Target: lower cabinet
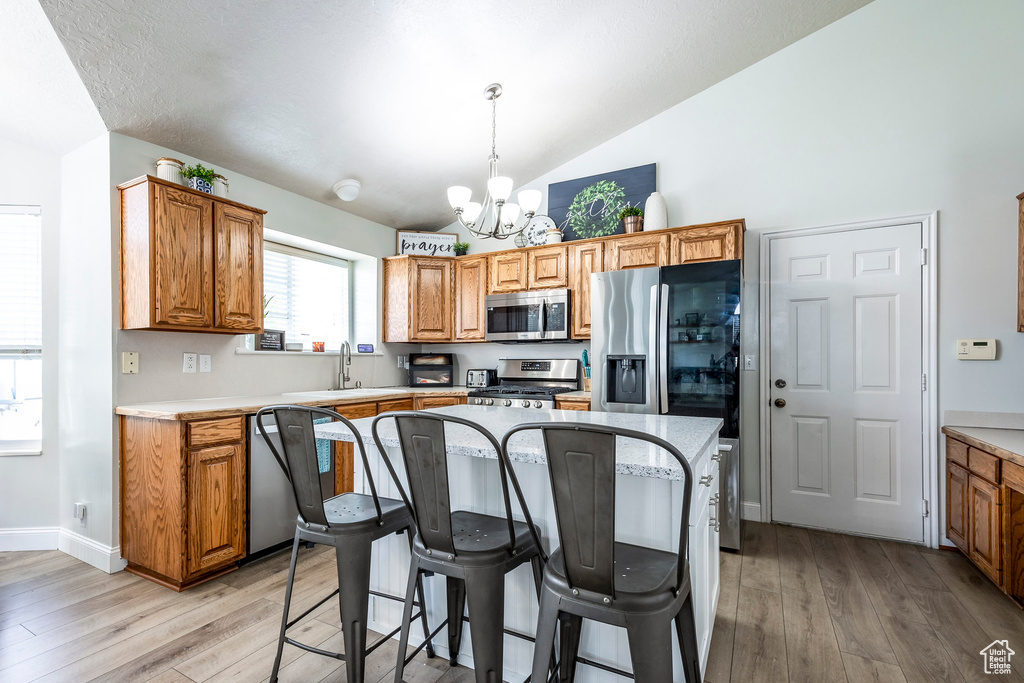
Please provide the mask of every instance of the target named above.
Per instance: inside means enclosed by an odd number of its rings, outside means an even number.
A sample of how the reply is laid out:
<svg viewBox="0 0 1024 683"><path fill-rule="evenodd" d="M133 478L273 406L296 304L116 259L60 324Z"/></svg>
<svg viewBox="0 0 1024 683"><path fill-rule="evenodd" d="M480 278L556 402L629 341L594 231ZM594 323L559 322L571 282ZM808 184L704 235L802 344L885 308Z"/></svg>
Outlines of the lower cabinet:
<svg viewBox="0 0 1024 683"><path fill-rule="evenodd" d="M972 561L993 580L999 583L1002 568L1001 557L1001 499L999 487L973 474L969 478L969 498L970 536L969 555Z"/></svg>
<svg viewBox="0 0 1024 683"><path fill-rule="evenodd" d="M334 496L354 491L354 469L355 445L347 442L335 442L335 471ZM334 411L351 420L367 417L372 417L378 414L378 405L374 402L334 406Z"/></svg>
<svg viewBox="0 0 1024 683"><path fill-rule="evenodd" d="M414 399L415 410L428 410L430 409L454 406L460 404L460 398L455 396L448 397L418 397Z"/></svg>
<svg viewBox="0 0 1024 683"><path fill-rule="evenodd" d="M556 395L555 400L555 409L566 410L589 411L591 410L591 403L589 399L565 399L561 398Z"/></svg>
<svg viewBox="0 0 1024 683"><path fill-rule="evenodd" d="M120 479L121 509L121 553L128 563L127 569L178 591L232 569L246 555L246 495L247 473L244 417L190 421L162 420L122 415Z"/></svg>
<svg viewBox="0 0 1024 683"><path fill-rule="evenodd" d="M947 460L946 487L947 510L946 531L947 537L965 553L970 553L968 539L968 506L969 502L968 483L969 475L968 471L951 460Z"/></svg>

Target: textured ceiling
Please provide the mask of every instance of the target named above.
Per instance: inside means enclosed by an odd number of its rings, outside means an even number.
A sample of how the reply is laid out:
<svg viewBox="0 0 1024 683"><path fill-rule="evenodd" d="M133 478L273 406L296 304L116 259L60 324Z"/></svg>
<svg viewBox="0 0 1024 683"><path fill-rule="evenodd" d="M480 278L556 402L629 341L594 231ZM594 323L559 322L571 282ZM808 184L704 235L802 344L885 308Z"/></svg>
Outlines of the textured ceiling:
<svg viewBox="0 0 1024 683"><path fill-rule="evenodd" d="M105 129L104 124L43 11L36 0L0 0L0 138L62 154L103 133Z"/></svg>
<svg viewBox="0 0 1024 683"><path fill-rule="evenodd" d="M496 80L505 87L498 105L498 146L502 173L525 183L866 4L868 0L657 0L636 1L506 0L327 0L316 2L189 0L41 0L43 6L108 129L175 149L393 227L438 227L452 222L444 191L450 184L465 184L482 194L490 145L490 111L481 91ZM348 176L362 181L362 195L350 204L332 198L331 185Z"/></svg>

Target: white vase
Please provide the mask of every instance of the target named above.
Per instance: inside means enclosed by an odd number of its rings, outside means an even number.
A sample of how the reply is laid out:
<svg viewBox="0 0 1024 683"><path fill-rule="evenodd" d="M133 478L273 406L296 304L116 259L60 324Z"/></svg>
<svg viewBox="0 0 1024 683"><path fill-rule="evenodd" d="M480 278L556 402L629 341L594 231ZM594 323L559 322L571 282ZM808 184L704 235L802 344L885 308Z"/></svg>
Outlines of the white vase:
<svg viewBox="0 0 1024 683"><path fill-rule="evenodd" d="M653 192L646 201L644 209L644 230L649 231L665 229L668 227L667 214L667 207L665 199L659 192Z"/></svg>
<svg viewBox="0 0 1024 683"><path fill-rule="evenodd" d="M185 181L182 176L183 162L172 158L161 158L157 160L156 169L157 178L185 186Z"/></svg>
<svg viewBox="0 0 1024 683"><path fill-rule="evenodd" d="M228 184L226 178L219 174L215 174L213 182L213 195L219 197L227 197L228 193Z"/></svg>
<svg viewBox="0 0 1024 683"><path fill-rule="evenodd" d="M556 244L561 242L563 237L562 232L557 229L550 229L545 232L545 242L548 244Z"/></svg>

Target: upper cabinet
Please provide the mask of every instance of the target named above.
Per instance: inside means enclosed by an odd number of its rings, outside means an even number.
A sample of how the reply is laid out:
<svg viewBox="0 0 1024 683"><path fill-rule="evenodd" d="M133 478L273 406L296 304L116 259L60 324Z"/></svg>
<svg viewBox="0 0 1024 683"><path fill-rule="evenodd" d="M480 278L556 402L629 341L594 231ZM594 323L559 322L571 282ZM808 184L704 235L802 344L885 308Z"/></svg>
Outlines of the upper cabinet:
<svg viewBox="0 0 1024 683"><path fill-rule="evenodd" d="M742 259L743 229L742 223L733 223L691 228L673 233L671 237L671 264L694 262Z"/></svg>
<svg viewBox="0 0 1024 683"><path fill-rule="evenodd" d="M263 211L147 176L120 185L121 209L121 320L123 329L148 329L239 334L262 332L262 235Z"/></svg>
<svg viewBox="0 0 1024 683"><path fill-rule="evenodd" d="M670 235L663 231L648 233L634 233L607 240L606 244L605 265L605 270L612 271L637 268L656 267L669 265L669 255Z"/></svg>
<svg viewBox="0 0 1024 683"><path fill-rule="evenodd" d="M528 260L526 252L521 250L513 250L494 253L488 256L489 283L488 294L515 292L527 289L528 284L527 277L527 266Z"/></svg>
<svg viewBox="0 0 1024 683"><path fill-rule="evenodd" d="M591 274L604 271L604 242L597 241L571 244L569 254L572 294L572 300L570 305L572 318L572 337L576 339L591 338Z"/></svg>
<svg viewBox="0 0 1024 683"><path fill-rule="evenodd" d="M488 281L487 276L488 256L463 256L455 259L455 341L484 341L486 308L485 301Z"/></svg>
<svg viewBox="0 0 1024 683"><path fill-rule="evenodd" d="M556 245L531 249L528 253L528 289L566 288L568 284L568 250L566 245Z"/></svg>
<svg viewBox="0 0 1024 683"><path fill-rule="evenodd" d="M384 342L444 342L452 340L452 287L453 259L443 257L401 256L384 259Z"/></svg>

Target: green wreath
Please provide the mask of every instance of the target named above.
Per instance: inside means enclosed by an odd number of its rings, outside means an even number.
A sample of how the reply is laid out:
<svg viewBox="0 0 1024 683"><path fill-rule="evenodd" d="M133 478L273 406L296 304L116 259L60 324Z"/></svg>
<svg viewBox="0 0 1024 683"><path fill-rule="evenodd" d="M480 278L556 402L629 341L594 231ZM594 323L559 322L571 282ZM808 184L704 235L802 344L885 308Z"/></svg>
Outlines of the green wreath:
<svg viewBox="0 0 1024 683"><path fill-rule="evenodd" d="M585 188L576 195L571 204L568 211L569 226L578 238L583 239L610 235L615 233L619 226L618 212L625 203L625 190L613 181L601 180Z"/></svg>

